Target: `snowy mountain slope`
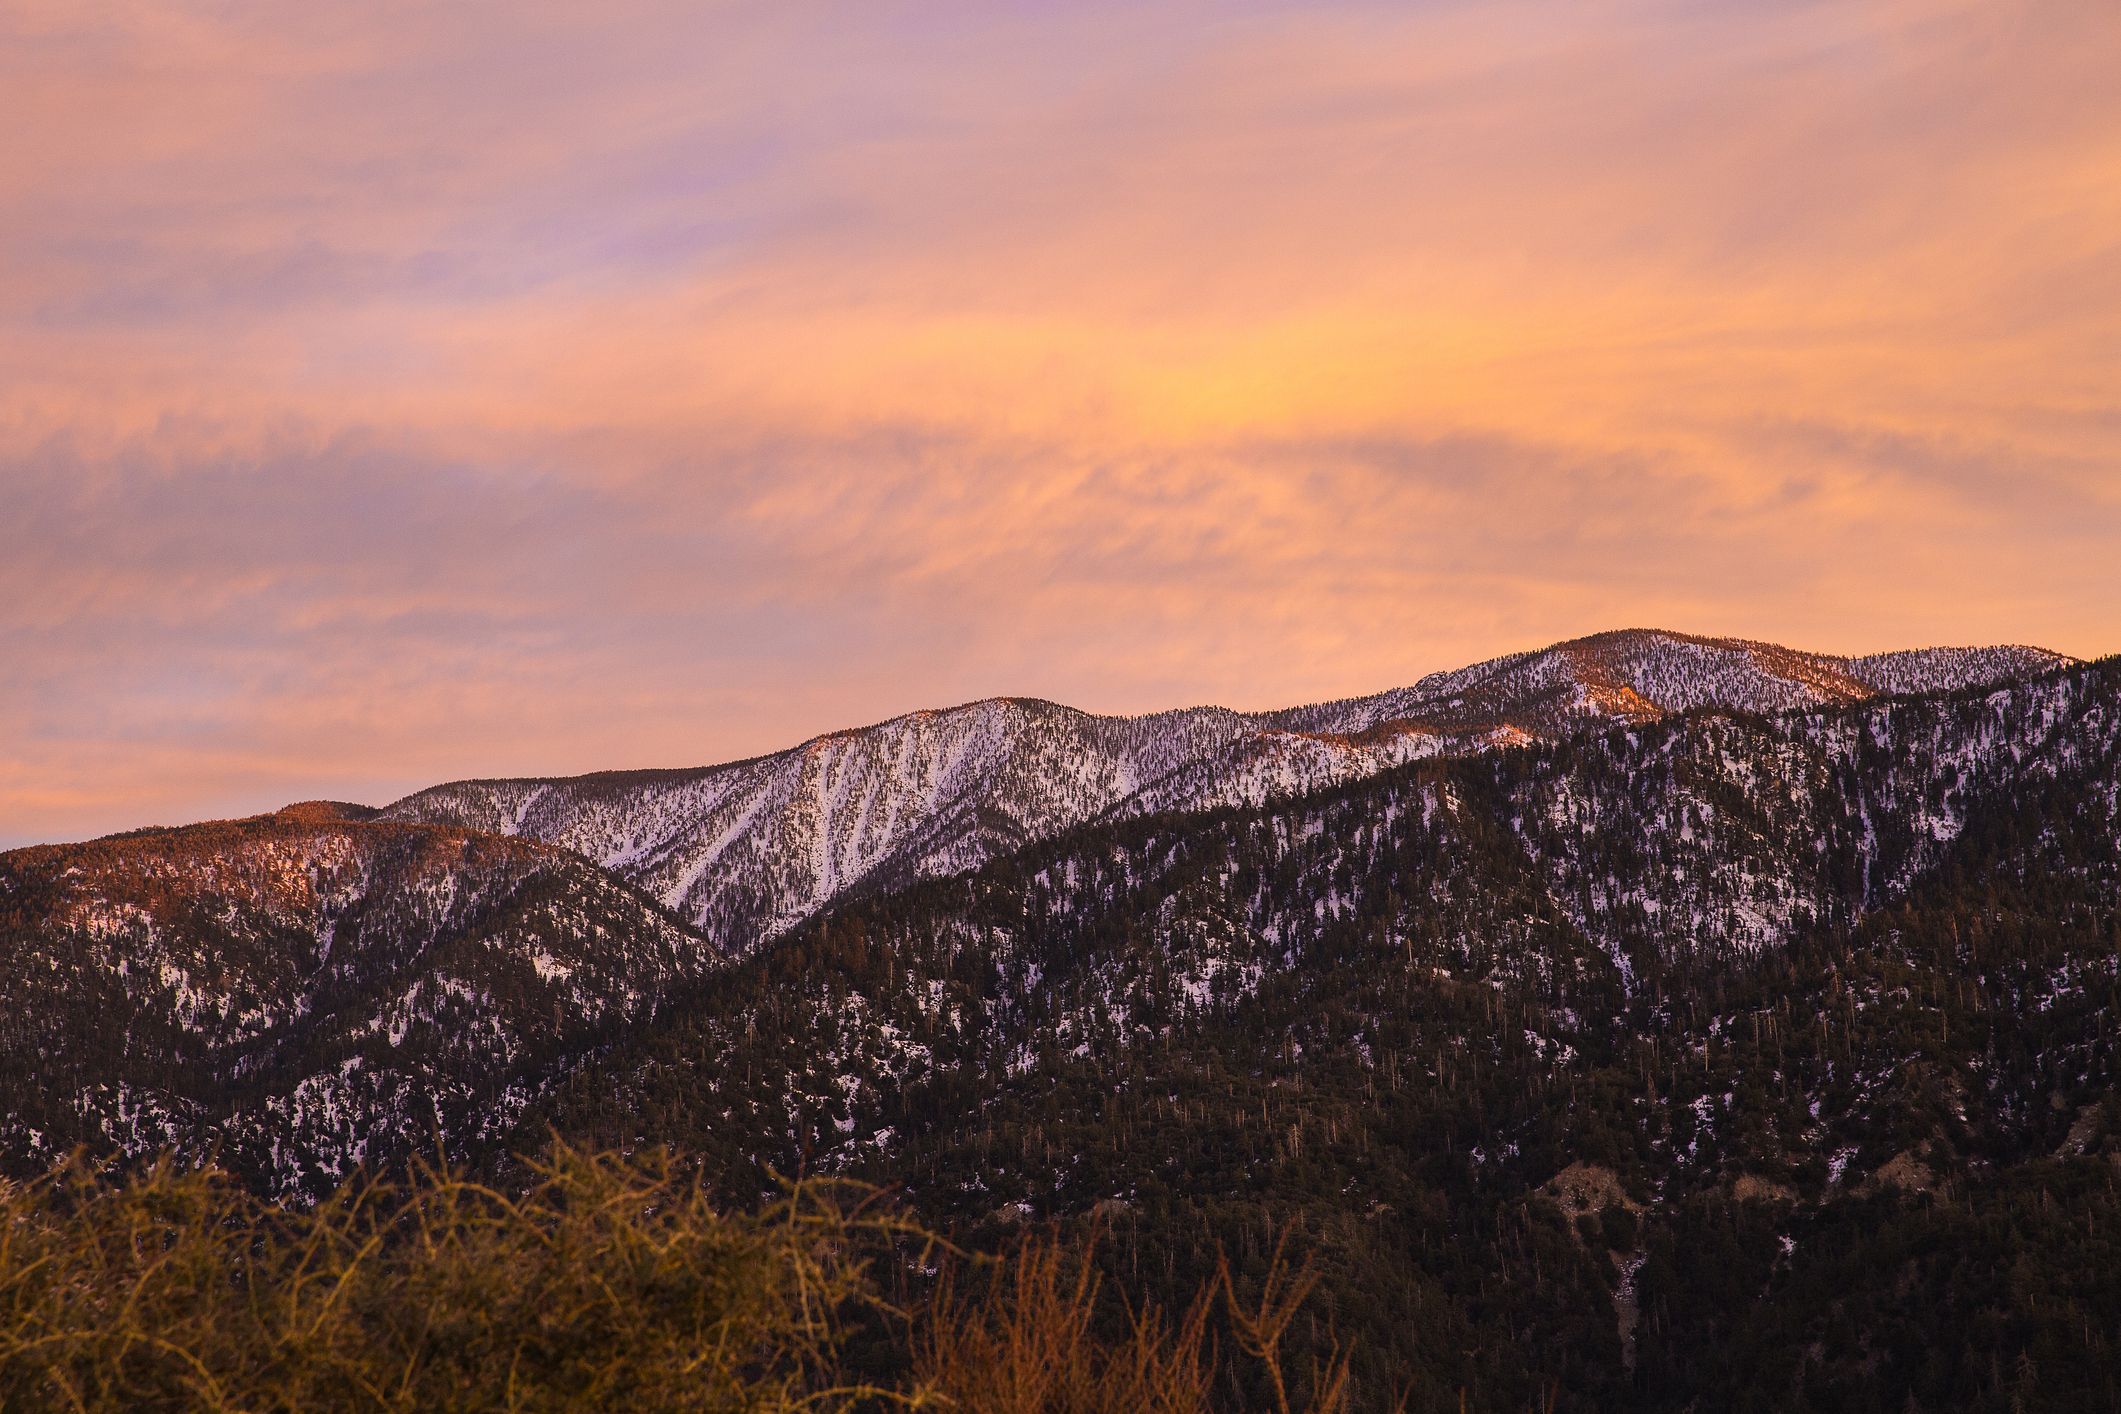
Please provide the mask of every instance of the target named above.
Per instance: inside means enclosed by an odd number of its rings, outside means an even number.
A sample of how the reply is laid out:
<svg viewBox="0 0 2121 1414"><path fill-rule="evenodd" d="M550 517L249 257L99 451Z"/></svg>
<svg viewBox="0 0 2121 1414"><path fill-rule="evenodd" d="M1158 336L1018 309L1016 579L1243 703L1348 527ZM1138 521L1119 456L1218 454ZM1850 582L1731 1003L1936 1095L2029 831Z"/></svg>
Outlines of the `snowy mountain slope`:
<svg viewBox="0 0 2121 1414"><path fill-rule="evenodd" d="M0 1095L0 1159L20 1170L73 1141L128 1153L213 1148L273 1189L313 1191L354 1162L426 1150L436 1133L470 1153L535 1143L544 1123L649 1125L621 1138L725 1144L735 1162L811 1163L876 1151L924 1105L929 1125L966 1113L955 1096L1053 1057L1118 1059L1186 1020L1289 985L1355 986L1395 959L1404 988L1475 976L1577 1021L1526 1021L1546 1047L1586 1049L1581 1019L1655 1007L1673 989L1773 960L1823 929L1846 932L1944 874L1986 830L2018 830L2001 855L2084 889L2102 910L2121 904L2111 861L2121 819L2121 677L2109 662L1972 692L1829 704L1770 717L1708 713L1580 734L1527 751L1446 757L1299 798L1209 813L1122 813L1012 850L1019 826L981 803L980 782L1050 805L1121 788L1096 734L1114 725L1042 704L997 704L982 735L946 713L908 720L903 737L853 732L814 743L802 782L827 794L884 779L877 752L925 786L936 807L895 837L935 861L1007 852L985 869L852 900L736 966L648 894L568 850L503 834L363 819L357 807L300 807L272 816L0 855ZM763 762L735 786L701 772L571 782L621 848L643 792L678 820L705 799L713 828L755 847L734 822L778 808L795 829L814 825ZM470 799L519 831L565 793L530 783ZM659 1135L672 1114L697 1114L704 1131ZM1179 713L1164 742L1202 719Z"/></svg>
<svg viewBox="0 0 2121 1414"><path fill-rule="evenodd" d="M1389 1050L1440 1082L1435 1047L1448 1046L1465 1066L1557 1078L1663 1031L1689 1030L1687 1048L1728 1041L1727 988L1818 962L1823 938L1886 978L1877 1007L1909 1002L1896 933L1925 894L1946 900L1951 955L1924 963L1942 987L1984 968L1996 973L1998 1031L2049 1026L2054 1045L2016 1056L2012 1091L1996 1094L1997 1122L2025 1126L2054 1148L2047 1091L2066 1070L2113 1075L2114 928L2121 925L2121 664L2106 663L1985 693L1830 706L1769 719L1685 718L1498 758L1444 760L1263 809L1103 822L1035 846L978 873L848 904L705 983L697 1000L568 1078L534 1121L614 1143L676 1142L725 1151L731 1164L882 1166L916 1146L953 1145L985 1107L1022 1102L1048 1122L1059 1076L1083 1081L1093 1131L1118 1077L1183 1056L1189 1029L1249 1016L1232 1052L1241 1074L1279 1056L1288 1087L1330 1072L1374 1073ZM1821 1182L1843 1121L1856 1128L1892 1114L1829 1048L1808 1099L1768 1130L1646 1134L1668 1175L1801 1162ZM2064 930L2010 916L2009 907L2052 910L2080 934L2067 967L2040 960ZM1409 1045L1409 1019L1471 994L1477 1011ZM1012 1175L1021 1189L1066 1188L1065 1172L1039 1161ZM1641 1119L1700 1128L1666 1096ZM1165 1085L1136 1077L1129 1094L1156 1097ZM1987 1041L1962 1036L1976 1074ZM1700 1093L1728 1108L1726 1077ZM1768 1006L1793 1005L1764 980Z"/></svg>
<svg viewBox="0 0 2121 1414"><path fill-rule="evenodd" d="M1101 717L1034 699L994 699L822 736L785 752L725 766L540 780L465 781L428 789L385 808L381 818L523 835L573 849L627 877L736 951L784 931L855 887L960 872L1015 847L1102 817L1260 803L1363 777L1418 759L1557 737L1590 724L1637 723L1707 706L1758 713L2026 677L2071 661L2037 648L1933 649L1849 660L1760 644L1630 629L1429 676L1411 687L1346 701L1248 715L1210 706L1131 718Z"/></svg>
<svg viewBox="0 0 2121 1414"><path fill-rule="evenodd" d="M1586 1408L1645 1408L1640 1372L1672 1369L1780 1302L1759 1348L1784 1350L1792 1328L1866 1369L1915 1318L1956 1332L2001 1310L2009 1279L2078 1252L2101 1285L2076 1314L2080 1371L2114 1368L2096 1314L2113 1308L2112 1208L2076 1212L2044 1251L2023 1224L2067 1192L2112 1196L2121 1152L2121 660L1986 691L1837 704L1769 717L1697 714L1510 753L1439 760L1261 809L1105 821L1034 846L972 874L849 902L704 982L694 1002L586 1063L540 1098L518 1145L554 1128L606 1145L672 1144L703 1157L727 1189L771 1191L766 1169L851 1170L975 1232L1010 1235L1028 1222L1091 1225L1182 1300L1228 1251L1301 1218L1348 1326L1379 1358L1362 1408L1391 1408L1425 1349L1404 1337L1409 1312L1454 1304L1453 1288L1522 1302L1503 1359L1522 1360L1530 1307L1548 1299L1553 1328L1588 1330L1611 1385ZM1713 1380L1666 1400L1672 1410L1728 1407ZM2028 1281L2014 1321L2072 1283ZM1916 1249L1937 1253L1936 1291L1917 1299ZM1937 1317L1938 1292L1964 1292L1965 1316ZM1944 1378L1920 1407L1963 1407ZM1902 1346L1924 1368L1949 1340ZM1844 1408L1907 1407L1869 1390ZM1427 1407L1457 1407L1454 1373Z"/></svg>
<svg viewBox="0 0 2121 1414"><path fill-rule="evenodd" d="M367 1145L400 1149L446 1118L453 1133L504 1120L509 1101L493 1092L511 1073L598 1029L650 1015L661 998L722 962L706 940L632 886L570 853L532 841L438 827L361 821L359 807L305 805L267 816L0 854L0 1069L14 1071L5 1123L18 1140L146 1152L171 1141L243 1149L248 1135L266 1135L260 1168L291 1184L302 1172L356 1162ZM234 1097L233 1111L202 1127L200 1117Z"/></svg>
<svg viewBox="0 0 2121 1414"><path fill-rule="evenodd" d="M1769 649L1615 639L1515 659L1394 703L1313 708L1316 731L1208 710L1119 723L1032 702L917 716L729 769L495 784L457 800L511 837L315 804L264 817L0 855L0 1173L27 1178L73 1142L124 1155L216 1153L247 1182L313 1196L360 1160L389 1167L440 1145L504 1185L552 1134L590 1146L671 1145L731 1199L776 1190L770 1170L871 1178L982 1249L1002 1247L1033 1220L1104 1234L1113 1266L1177 1309L1234 1254L1300 1227L1337 1340L1371 1353L1357 1408L1393 1408L1414 1369L1449 1410L1478 1352L1492 1392L1535 1350L1567 1349L1584 1408L1709 1408L1736 1379L1687 1384L1702 1350L1773 1357L1751 1388L1795 1389L1841 1358L1822 1408L1906 1408L1875 1351L1925 1372L1970 1329L2035 1329L2045 1393L2073 1366L2110 1382L2121 1094L2121 659L1950 692L1874 694L1999 670L1992 654L1758 666ZM824 914L733 960L627 880L528 835L563 806L636 869L672 868L706 831L754 860L797 850L787 885L873 861ZM1817 697L1793 710L1627 718L1621 690L1650 703ZM1437 757L1286 799L1347 749ZM1118 801L1076 827L1013 849L1047 811L1088 811ZM1515 752L1467 750L1533 733L1494 714L1506 700L1552 739ZM1921 1388L1920 1408L1961 1407L1962 1369ZM948 870L994 852L984 867L898 885L906 858ZM1216 811L1151 811L1251 792L1278 798ZM1450 1340L1408 1329L1414 1310L1444 1313ZM1975 1347L1966 1369L2013 1368ZM1534 1407L1530 1385L1494 1407Z"/></svg>

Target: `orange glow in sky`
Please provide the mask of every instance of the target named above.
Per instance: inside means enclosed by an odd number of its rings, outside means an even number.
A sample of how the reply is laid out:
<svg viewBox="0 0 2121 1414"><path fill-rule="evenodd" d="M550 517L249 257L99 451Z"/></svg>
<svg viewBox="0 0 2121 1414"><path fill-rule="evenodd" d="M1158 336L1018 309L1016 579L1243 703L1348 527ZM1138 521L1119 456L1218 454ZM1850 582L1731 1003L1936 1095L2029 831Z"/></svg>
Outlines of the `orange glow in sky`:
<svg viewBox="0 0 2121 1414"><path fill-rule="evenodd" d="M2121 648L2121 15L2111 0L1588 0L1584 3L718 6L651 3L0 3L0 470L0 847L332 796L379 801L447 777L716 762L906 710L1009 691L1120 712L1212 701L1253 708L1372 691L1448 666L1605 627L1659 626L1841 651L2015 640L2089 656Z"/></svg>

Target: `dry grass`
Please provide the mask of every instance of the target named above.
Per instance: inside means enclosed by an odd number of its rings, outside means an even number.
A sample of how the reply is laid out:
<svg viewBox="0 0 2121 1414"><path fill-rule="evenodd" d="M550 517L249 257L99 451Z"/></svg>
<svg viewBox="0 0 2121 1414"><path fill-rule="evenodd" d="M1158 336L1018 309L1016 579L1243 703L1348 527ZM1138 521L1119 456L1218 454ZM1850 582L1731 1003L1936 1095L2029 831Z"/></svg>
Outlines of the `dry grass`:
<svg viewBox="0 0 2121 1414"><path fill-rule="evenodd" d="M1257 1299L1242 1301L1226 1264L1215 1287L1203 1293L1175 1323L1153 1308L1127 1307L1125 1332L1118 1340L1100 1340L1095 1331L1099 1281L1089 1251L1035 1238L1007 1260L978 1301L966 1299L947 1281L916 1328L915 1367L922 1391L951 1407L989 1414L1200 1414L1236 1403L1214 1398L1219 1371L1211 1325L1216 1315L1224 1316L1237 1345L1254 1363L1249 1372L1272 1401L1273 1414L1343 1414L1348 1406L1348 1368L1344 1358L1313 1374L1310 1400L1293 1404L1282 1351L1283 1336L1315 1281L1311 1273L1287 1262L1285 1236Z"/></svg>
<svg viewBox="0 0 2121 1414"><path fill-rule="evenodd" d="M758 1215L724 1216L660 1157L624 1160L558 1149L524 1195L504 1195L446 1170L426 1169L404 1188L352 1184L312 1210L290 1210L259 1201L221 1176L160 1166L119 1185L78 1161L0 1202L0 1408L279 1410L533 1410L602 1408L773 1411L850 1409L872 1392L837 1387L837 1353L846 1321L878 1304L866 1262L911 1235L903 1223L864 1208L859 1194L809 1183Z"/></svg>
<svg viewBox="0 0 2121 1414"><path fill-rule="evenodd" d="M78 1158L34 1185L0 1188L0 1409L267 1411L695 1410L759 1414L928 1408L1003 1414L1202 1414L1219 1405L1212 1319L1219 1311L1279 1414L1294 1414L1282 1381L1280 1338L1309 1284L1279 1259L1262 1299L1246 1307L1227 1278L1176 1321L1132 1307L1117 1339L1097 1334L1098 1287L1087 1252L1038 1239L998 1264L974 1258L986 1294L970 1300L947 1274L916 1311L897 1310L880 1297L892 1277L934 1268L941 1244L852 1185L801 1183L758 1213L724 1214L663 1155L622 1158L556 1148L525 1193L501 1193L443 1167L422 1169L400 1186L357 1180L312 1209L289 1209L259 1199L221 1175L161 1164L120 1183ZM848 1377L850 1333L889 1333L900 1377L873 1384ZM1344 1410L1343 1366L1313 1377L1307 1414Z"/></svg>
<svg viewBox="0 0 2121 1414"><path fill-rule="evenodd" d="M1087 1254L1050 1241L1032 1240L993 1278L984 1297L974 1302L947 1283L916 1332L915 1367L919 1380L951 1408L1002 1414L1202 1414L1209 1409L1214 1369L1207 1328L1209 1302L1200 1300L1173 1327L1154 1310L1130 1311L1128 1337L1108 1344L1093 1334L1098 1279Z"/></svg>

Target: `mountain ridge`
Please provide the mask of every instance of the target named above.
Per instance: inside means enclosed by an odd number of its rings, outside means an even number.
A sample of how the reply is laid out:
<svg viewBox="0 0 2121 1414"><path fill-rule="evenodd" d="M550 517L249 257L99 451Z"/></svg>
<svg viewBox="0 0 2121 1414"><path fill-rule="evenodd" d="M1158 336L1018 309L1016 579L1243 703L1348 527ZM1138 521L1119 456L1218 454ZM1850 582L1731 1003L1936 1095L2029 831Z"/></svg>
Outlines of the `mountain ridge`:
<svg viewBox="0 0 2121 1414"><path fill-rule="evenodd" d="M1087 820L1266 801L1372 775L1412 760L1553 739L1589 725L1638 723L1701 707L1763 712L2021 678L2078 661L2038 647L1925 648L1855 657L1809 653L1759 641L1632 629L1611 631L1428 675L1409 688L1256 713L1206 705L1128 716L1104 716L1035 697L991 697L820 734L786 749L721 765L456 781L431 786L381 808L377 817L527 835L575 850L642 887L728 948L739 952L788 930L861 883L948 875Z"/></svg>
<svg viewBox="0 0 2121 1414"><path fill-rule="evenodd" d="M295 1153L332 1151L341 1167L373 1149L399 1148L440 1124L465 1134L508 1113L507 1076L603 1028L649 1015L663 996L722 961L715 947L630 884L573 853L538 841L420 824L349 819L332 803L309 803L264 816L142 831L85 843L37 846L0 854L0 995L17 1102L0 1120L14 1144L36 1150L104 1136L115 1114L137 1141L194 1151L202 1109L233 1097L271 1148L268 1170L286 1151L289 1182L317 1172Z"/></svg>
<svg viewBox="0 0 2121 1414"><path fill-rule="evenodd" d="M0 1117L0 1152L28 1155L69 1136L139 1154L164 1144L217 1148L278 1189L306 1189L369 1154L407 1151L436 1125L474 1147L493 1145L559 1076L646 1025L746 958L773 958L785 947L730 949L619 874L560 844L450 825L367 817L366 807L306 801L274 814L0 853L0 1058L37 1102ZM2058 773L2094 773L2086 821L2114 818L2113 664L2097 663L2005 684L1774 714L1691 712L1504 752L1447 756L1263 805L1103 815L1028 841L1037 851L1084 840L1037 910L1056 917L1116 909L1171 839L1209 838L1238 821L1293 870L1279 918L1244 920L1245 892L1204 877L1225 898L1173 933L1168 895L1137 919L1195 1002L1235 982L1242 996L1344 920L1349 880L1306 861L1362 856L1405 818L1478 820L1461 847L1512 858L1507 873L1575 965L1603 969L1628 1001L1642 969L1769 956L1824 923L1846 928L1935 869L1997 789L2035 790ZM834 896L859 913L979 877L969 868L947 877L860 877ZM1391 884L1465 925L1449 887L1454 845ZM1490 953L1521 934L1517 902L1490 908L1481 945ZM1004 865L1029 857L1004 827L973 820ZM849 1025L819 1012L790 1022L792 1043ZM1369 818L1339 819L1334 802L1360 790L1382 804ZM1094 1019L1104 1000L1030 1002ZM1490 798L1489 769L1515 782L1512 799ZM908 1027L905 1016L878 1033L890 1054ZM964 821L947 813L926 823L946 837ZM1444 785L1409 796L1416 771ZM785 1095L789 1117L813 1102Z"/></svg>
<svg viewBox="0 0 2121 1414"><path fill-rule="evenodd" d="M564 846L310 801L274 815L0 854L0 1174L32 1180L75 1143L116 1162L217 1160L265 1192L315 1199L358 1165L389 1175L438 1147L507 1192L546 1139L625 1149L670 1146L720 1200L744 1205L793 1172L875 1181L976 1250L1003 1250L1033 1223L1105 1235L1098 1262L1168 1308L1293 1230L1322 1275L1304 1359L1351 1340L1359 1408L1424 1407L1539 1407L1702 1409L1733 1389L1769 1391L1752 1408L2008 1408L2037 1365L2042 1408L2111 1408L2121 1148L2121 659L1984 685L1980 662L1917 657L1878 671L1950 674L1959 689L1849 699L1837 679L1735 678L1765 694L1818 693L1804 710L1698 707L1639 722L1573 698L1584 667L1518 658L1486 675L1583 729L1511 749L1426 758L1270 803L1102 815L943 878L866 874L769 945L729 951L632 883ZM972 715L1029 737L911 736L907 759L979 787L997 756L949 750L1017 741L1017 784L1058 760L1088 723L1013 704ZM973 792L908 827L1002 851L1017 827ZM1651 695L1727 691L1732 660L1653 645ZM829 788L848 758L891 747L855 732L803 756Z"/></svg>

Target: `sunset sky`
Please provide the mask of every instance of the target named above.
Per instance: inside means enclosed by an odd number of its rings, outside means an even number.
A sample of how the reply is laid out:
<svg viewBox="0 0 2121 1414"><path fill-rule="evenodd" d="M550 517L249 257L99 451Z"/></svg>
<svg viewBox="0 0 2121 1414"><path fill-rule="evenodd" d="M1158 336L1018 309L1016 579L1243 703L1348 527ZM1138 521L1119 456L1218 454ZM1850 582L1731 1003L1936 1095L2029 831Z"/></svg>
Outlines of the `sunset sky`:
<svg viewBox="0 0 2121 1414"><path fill-rule="evenodd" d="M2121 5L2108 0L1737 0L1303 4L311 3L0 0L0 784L0 847L337 797L379 802L445 778L717 762L908 710L1010 692L1120 712L1212 701L1253 708L1352 694L1599 628L1650 625L1855 652L1930 643L2033 642L2086 657L2121 649Z"/></svg>

